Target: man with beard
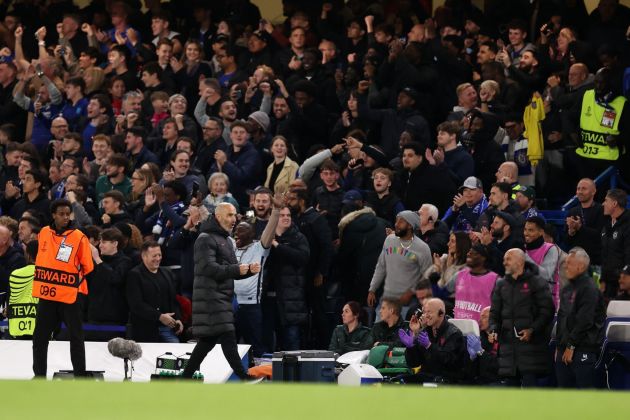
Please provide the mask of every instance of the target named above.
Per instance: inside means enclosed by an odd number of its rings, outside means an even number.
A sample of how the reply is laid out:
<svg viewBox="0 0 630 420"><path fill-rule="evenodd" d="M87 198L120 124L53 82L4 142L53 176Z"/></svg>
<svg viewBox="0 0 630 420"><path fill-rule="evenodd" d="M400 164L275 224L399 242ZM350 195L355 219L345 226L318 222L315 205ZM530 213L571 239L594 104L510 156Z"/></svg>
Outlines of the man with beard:
<svg viewBox="0 0 630 420"><path fill-rule="evenodd" d="M377 292L383 285L383 297L395 299L399 301L402 307L402 316L405 317L419 280L432 263L431 252L427 244L413 233L420 227L420 219L417 213L406 210L397 215L395 226L395 233L386 237L369 289L367 302L370 307L375 307L377 300ZM379 321L380 315L376 315Z"/></svg>
<svg viewBox="0 0 630 420"><path fill-rule="evenodd" d="M522 248L521 231L518 237L514 231L516 226L515 218L511 214L504 212L497 212L491 224L490 229L482 228L481 233L476 235L480 242L490 248L491 258L490 268L501 275L505 274L502 263L504 255L510 248Z"/></svg>
<svg viewBox="0 0 630 420"><path fill-rule="evenodd" d="M253 192L253 208L255 219L253 224L255 232L255 238L259 240L269 221L272 210L272 191L264 187L258 187Z"/></svg>
<svg viewBox="0 0 630 420"><path fill-rule="evenodd" d="M490 333L488 337L490 343L499 342L499 376L506 378L507 383L515 386L530 387L536 386L538 376L547 374L549 369L549 342L554 312L553 302L546 281L539 276L537 267L532 263L526 261L526 253L520 249L513 248L507 251L503 262L506 275L497 282L492 294L490 316Z"/></svg>
<svg viewBox="0 0 630 420"><path fill-rule="evenodd" d="M497 59L503 63L508 73L508 77L516 82L527 92L527 96L531 98L532 94L537 91L542 91L545 85L545 81L539 65L538 54L534 47L532 47L521 52L519 61L514 63L509 55L502 52L497 55Z"/></svg>
<svg viewBox="0 0 630 420"><path fill-rule="evenodd" d="M101 202L105 193L114 190L120 191L124 197L128 197L131 192L132 187L130 178L126 176L125 172L129 165L129 160L120 154L115 154L109 158L106 165L106 174L98 178L96 184L95 189L97 202L101 207Z"/></svg>
<svg viewBox="0 0 630 420"><path fill-rule="evenodd" d="M527 256L539 267L539 274L548 284L554 300L555 307L558 308L560 291L560 281L559 277L560 255L559 249L556 245L544 241L543 233L544 235L545 221L541 217L535 216L527 219L525 223L524 232L524 237L525 241L524 245Z"/></svg>
<svg viewBox="0 0 630 420"><path fill-rule="evenodd" d="M491 186L489 201L490 206L488 207L480 217L477 225L482 228L490 226L494 217L497 212L504 212L512 215L519 231L517 233L521 236L520 231L522 228L524 221L523 217L516 203L509 198L513 192L511 185L505 182L496 182Z"/></svg>

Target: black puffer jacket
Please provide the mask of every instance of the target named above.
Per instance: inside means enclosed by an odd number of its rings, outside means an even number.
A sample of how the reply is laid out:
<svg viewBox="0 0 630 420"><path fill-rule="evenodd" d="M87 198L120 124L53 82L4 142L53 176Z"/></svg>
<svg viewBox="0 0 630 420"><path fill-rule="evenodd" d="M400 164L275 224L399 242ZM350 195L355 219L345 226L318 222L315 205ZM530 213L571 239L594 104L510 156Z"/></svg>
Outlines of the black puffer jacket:
<svg viewBox="0 0 630 420"><path fill-rule="evenodd" d="M210 337L234 330L234 317L232 303L234 295L234 280L247 277L252 274L241 276L232 241L229 237L228 232L221 227L215 217L211 217L201 226L201 233L194 244L194 276L192 309L193 327L193 336L198 337Z"/></svg>
<svg viewBox="0 0 630 420"><path fill-rule="evenodd" d="M306 289L304 268L309 260L309 247L307 239L293 224L289 229L280 236L276 236L277 246L272 249L266 266L268 271L265 277L267 291L275 291L277 303L280 315L280 321L283 326L300 325L306 323L308 312L306 301Z"/></svg>
<svg viewBox="0 0 630 420"><path fill-rule="evenodd" d="M547 282L538 275L538 267L526 261L524 273L515 280L510 274L498 280L492 294L489 330L497 332L499 341L499 375L506 377L516 376L517 369L522 373L530 373L543 374L547 372L549 365L549 350L548 346L554 313L554 306ZM515 332L531 328L533 332L530 342L522 342L515 336Z"/></svg>
<svg viewBox="0 0 630 420"><path fill-rule="evenodd" d="M337 263L338 273L344 286L344 294L348 300L356 300L364 306L367 302L367 294L386 235L385 230L386 222L376 216L371 208L367 207L350 213L343 217L339 225L339 231L340 243L337 256Z"/></svg>

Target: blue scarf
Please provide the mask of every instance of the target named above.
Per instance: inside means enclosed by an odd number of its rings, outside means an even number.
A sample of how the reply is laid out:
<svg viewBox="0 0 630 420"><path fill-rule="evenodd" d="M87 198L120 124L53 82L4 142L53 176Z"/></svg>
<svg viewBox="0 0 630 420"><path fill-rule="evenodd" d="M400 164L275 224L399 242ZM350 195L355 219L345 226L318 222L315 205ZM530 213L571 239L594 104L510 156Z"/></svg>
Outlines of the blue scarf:
<svg viewBox="0 0 630 420"><path fill-rule="evenodd" d="M471 208L467 206L461 209L460 210L453 228L453 231L464 231L468 232L474 230L474 225L478 219L481 214L486 210L489 205L487 198L484 193L481 199L472 209L465 212L462 210Z"/></svg>

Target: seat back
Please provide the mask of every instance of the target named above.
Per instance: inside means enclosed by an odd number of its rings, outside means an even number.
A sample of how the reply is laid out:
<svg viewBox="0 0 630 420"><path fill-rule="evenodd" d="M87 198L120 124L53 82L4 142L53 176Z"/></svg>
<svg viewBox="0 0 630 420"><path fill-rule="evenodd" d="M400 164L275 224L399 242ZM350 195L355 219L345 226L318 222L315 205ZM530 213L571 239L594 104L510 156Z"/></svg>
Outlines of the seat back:
<svg viewBox="0 0 630 420"><path fill-rule="evenodd" d="M630 318L630 301L625 301L613 300L608 304L607 311L607 318Z"/></svg>
<svg viewBox="0 0 630 420"><path fill-rule="evenodd" d="M473 334L478 337L480 336L480 331L479 326L477 322L471 319L451 319L447 320L461 331L464 336Z"/></svg>

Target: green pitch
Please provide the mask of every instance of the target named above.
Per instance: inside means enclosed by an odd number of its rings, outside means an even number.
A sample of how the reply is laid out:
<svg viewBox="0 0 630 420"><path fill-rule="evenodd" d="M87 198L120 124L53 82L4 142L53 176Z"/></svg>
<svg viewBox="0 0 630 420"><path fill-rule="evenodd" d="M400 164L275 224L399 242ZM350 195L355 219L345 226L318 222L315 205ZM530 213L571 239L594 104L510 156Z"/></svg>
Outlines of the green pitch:
<svg viewBox="0 0 630 420"><path fill-rule="evenodd" d="M197 419L310 419L412 420L477 419L526 419L530 420L553 419L585 419L614 420L628 418L628 403L630 394L606 391L594 392L571 392L555 390L540 390L532 391L497 389L447 388L430 389L417 387L381 386L350 388L327 385L289 385L266 383L255 385L238 384L212 385L167 382L155 383L105 383L74 381L1 381L0 394L2 399L1 418L6 419L170 419L174 420Z"/></svg>

